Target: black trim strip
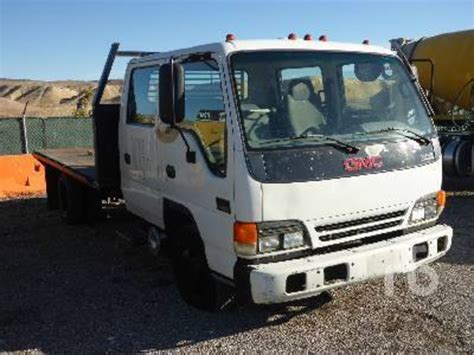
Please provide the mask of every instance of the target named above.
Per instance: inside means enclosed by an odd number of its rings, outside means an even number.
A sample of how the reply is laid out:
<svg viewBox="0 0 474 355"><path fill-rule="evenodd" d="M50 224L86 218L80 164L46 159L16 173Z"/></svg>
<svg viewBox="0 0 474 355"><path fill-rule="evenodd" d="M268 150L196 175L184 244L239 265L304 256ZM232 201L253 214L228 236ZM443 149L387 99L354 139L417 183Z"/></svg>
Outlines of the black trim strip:
<svg viewBox="0 0 474 355"><path fill-rule="evenodd" d="M321 255L331 253L348 249L352 249L371 244L396 238L408 234L427 229L436 225L436 221L407 228L403 230L398 230L376 235L327 246L314 249L309 249L296 252L271 256L265 256L254 259L237 258L248 265L268 264L269 263L285 261L315 255Z"/></svg>
<svg viewBox="0 0 474 355"><path fill-rule="evenodd" d="M216 197L216 206L217 210L230 214L231 212L230 201L219 197Z"/></svg>

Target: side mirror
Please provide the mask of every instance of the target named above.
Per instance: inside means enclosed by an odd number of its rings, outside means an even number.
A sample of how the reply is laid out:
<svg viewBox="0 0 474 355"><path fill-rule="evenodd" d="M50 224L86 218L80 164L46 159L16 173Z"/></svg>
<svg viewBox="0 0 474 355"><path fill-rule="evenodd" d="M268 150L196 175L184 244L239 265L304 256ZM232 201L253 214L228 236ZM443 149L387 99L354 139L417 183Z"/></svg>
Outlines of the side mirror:
<svg viewBox="0 0 474 355"><path fill-rule="evenodd" d="M172 62L160 66L159 79L159 109L160 119L165 123L173 126L177 123L179 123L184 119L185 109L184 75L184 70L182 65L177 63Z"/></svg>

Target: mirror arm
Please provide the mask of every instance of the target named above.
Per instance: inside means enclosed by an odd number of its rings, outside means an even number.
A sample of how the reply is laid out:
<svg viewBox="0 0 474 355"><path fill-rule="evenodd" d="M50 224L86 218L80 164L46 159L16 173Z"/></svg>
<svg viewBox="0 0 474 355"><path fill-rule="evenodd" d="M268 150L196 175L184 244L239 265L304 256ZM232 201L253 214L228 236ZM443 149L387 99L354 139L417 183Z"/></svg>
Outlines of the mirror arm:
<svg viewBox="0 0 474 355"><path fill-rule="evenodd" d="M196 163L196 155L194 151L191 151L190 146L182 130L176 123L175 99L175 95L174 74L174 59L172 56L170 59L171 72L172 96L172 103L173 101L172 110L173 119L172 121L171 128L173 128L177 130L186 146L186 161L189 163Z"/></svg>
<svg viewBox="0 0 474 355"><path fill-rule="evenodd" d="M186 161L189 163L196 163L196 155L195 151L191 151L190 146L186 138L182 129L177 125L173 125L172 128L176 129L180 135L182 139L185 144L186 148Z"/></svg>

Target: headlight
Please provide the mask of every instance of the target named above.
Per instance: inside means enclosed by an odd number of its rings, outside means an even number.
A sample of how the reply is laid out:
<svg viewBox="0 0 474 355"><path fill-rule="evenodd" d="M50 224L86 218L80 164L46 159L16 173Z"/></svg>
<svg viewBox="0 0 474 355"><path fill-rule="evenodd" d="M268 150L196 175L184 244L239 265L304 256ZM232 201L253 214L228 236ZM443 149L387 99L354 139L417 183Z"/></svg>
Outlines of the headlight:
<svg viewBox="0 0 474 355"><path fill-rule="evenodd" d="M300 248L307 246L309 238L306 229L302 223L297 221L280 221L276 222L250 223L235 222L234 226L234 246L238 254L247 255L254 255L258 253L263 253Z"/></svg>
<svg viewBox="0 0 474 355"><path fill-rule="evenodd" d="M271 235L273 236L262 237L258 239L258 243L259 245L258 250L261 252L267 252L274 251L280 249L281 241L280 242L280 237L277 235Z"/></svg>
<svg viewBox="0 0 474 355"><path fill-rule="evenodd" d="M283 234L283 249L289 249L304 246L305 242L304 235L303 231L294 231L296 232L291 232Z"/></svg>
<svg viewBox="0 0 474 355"><path fill-rule="evenodd" d="M437 218L441 213L445 205L446 195L444 191L441 191L436 194L423 198L416 202L412 210L409 221L410 224L414 224L423 222L431 220Z"/></svg>

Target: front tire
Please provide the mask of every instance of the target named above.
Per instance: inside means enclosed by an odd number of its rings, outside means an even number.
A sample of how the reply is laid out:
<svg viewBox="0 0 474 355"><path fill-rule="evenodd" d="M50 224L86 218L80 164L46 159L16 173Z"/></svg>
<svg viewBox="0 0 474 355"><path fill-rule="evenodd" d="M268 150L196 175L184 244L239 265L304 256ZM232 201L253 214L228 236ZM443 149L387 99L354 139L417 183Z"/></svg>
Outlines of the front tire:
<svg viewBox="0 0 474 355"><path fill-rule="evenodd" d="M195 228L191 226L181 228L176 236L178 241L175 245L174 269L177 287L183 299L189 304L199 309L210 311L219 311L229 307L233 302L233 290L229 287L218 282L212 275L207 263L203 244Z"/></svg>

